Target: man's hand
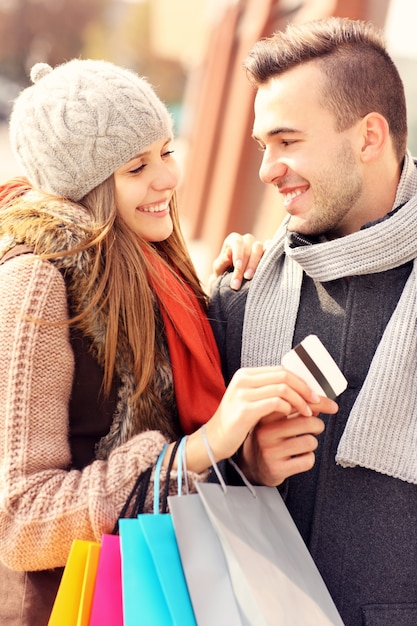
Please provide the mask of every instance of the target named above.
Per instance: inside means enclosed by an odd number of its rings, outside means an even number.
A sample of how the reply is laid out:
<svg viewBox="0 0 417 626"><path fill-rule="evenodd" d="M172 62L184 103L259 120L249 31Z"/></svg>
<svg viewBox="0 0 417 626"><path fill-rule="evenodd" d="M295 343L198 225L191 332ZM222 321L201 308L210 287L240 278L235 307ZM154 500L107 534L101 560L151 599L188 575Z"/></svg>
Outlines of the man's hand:
<svg viewBox="0 0 417 626"><path fill-rule="evenodd" d="M324 397L320 397L320 402L310 406L313 412L313 416L309 417L297 415L293 417L289 416L284 418L280 415L269 415L258 422L246 439L240 453L239 464L242 470L251 482L270 486L276 486L280 484L290 476L310 470L315 462L315 453L318 443L317 437L324 431L324 422L318 417L319 413L333 414L337 412L339 406L333 401Z"/></svg>

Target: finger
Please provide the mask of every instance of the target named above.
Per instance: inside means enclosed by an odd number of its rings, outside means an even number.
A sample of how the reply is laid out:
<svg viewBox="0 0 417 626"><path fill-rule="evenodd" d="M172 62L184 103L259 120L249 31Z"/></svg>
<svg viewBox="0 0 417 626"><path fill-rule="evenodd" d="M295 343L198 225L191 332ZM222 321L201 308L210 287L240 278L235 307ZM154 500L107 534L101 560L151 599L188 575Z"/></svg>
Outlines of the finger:
<svg viewBox="0 0 417 626"><path fill-rule="evenodd" d="M212 264L212 274L219 276L232 267L236 262L239 267L241 265L244 253L244 245L243 236L238 233L232 232L225 239L219 254L214 260Z"/></svg>
<svg viewBox="0 0 417 626"><path fill-rule="evenodd" d="M231 278L231 288L235 290L239 289L244 278L251 279L265 250L265 244L256 240L252 234L248 233L242 235L233 231L225 239L220 254L214 261L212 265L212 272L215 276L219 276L224 272L232 267L235 269Z"/></svg>
<svg viewBox="0 0 417 626"><path fill-rule="evenodd" d="M287 479L292 476L309 471L313 468L316 459L314 451L308 451L308 452L287 458L283 459L279 458L265 465L261 477L260 482L267 486L277 486L281 484Z"/></svg>
<svg viewBox="0 0 417 626"><path fill-rule="evenodd" d="M303 379L294 373L280 366L262 366L258 367L240 368L234 375L229 386L235 386L245 388L249 388L264 387L270 385L279 385L284 384L299 394L308 402L313 404L316 410L325 407L331 410L333 405L337 408L337 404L327 398L323 398L317 395L307 384Z"/></svg>
<svg viewBox="0 0 417 626"><path fill-rule="evenodd" d="M263 366L254 368L241 368L239 371L242 378L242 384L250 386L255 385L264 386L270 384L286 384L293 389L309 402L311 410L314 415L318 415L319 413L336 414L339 409L337 402L325 396L320 396L311 389L304 380L294 373L280 366ZM306 414L303 409L302 413Z"/></svg>
<svg viewBox="0 0 417 626"><path fill-rule="evenodd" d="M264 245L259 241L254 241L252 245L249 258L246 264L246 268L243 275L244 279L250 280L253 276L264 253Z"/></svg>
<svg viewBox="0 0 417 626"><path fill-rule="evenodd" d="M293 437L286 437L274 439L268 428L256 427L246 440L244 447L245 454L249 453L250 464L256 459L256 471L252 478L265 485L279 485L290 476L310 470L315 462L315 451L318 445L317 435L309 433ZM253 450L259 451L253 456ZM279 423L284 428L284 421Z"/></svg>
<svg viewBox="0 0 417 626"><path fill-rule="evenodd" d="M262 447L269 448L275 448L281 444L279 443L293 439L297 439L305 435L319 435L324 431L325 425L322 419L314 416L310 417L301 417L290 419L276 419L271 420L269 416L261 420L255 428L257 440ZM285 454L289 456L295 452L289 451Z"/></svg>
<svg viewBox="0 0 417 626"><path fill-rule="evenodd" d="M257 414L266 416L272 421L274 413L281 418L286 417L290 414L296 414L305 417L311 417L313 413L308 402L295 390L285 384L270 385L237 391L237 398L248 405L252 405Z"/></svg>
<svg viewBox="0 0 417 626"><path fill-rule="evenodd" d="M251 234L247 234L242 237L242 242L239 242L239 248L236 241L236 249L234 252L234 265L235 269L231 281L231 288L236 290L239 289L242 283L243 279L250 280L253 276L265 251L263 243L257 240ZM237 263L241 248L240 243L243 242L242 259L239 258L239 264Z"/></svg>
<svg viewBox="0 0 417 626"><path fill-rule="evenodd" d="M242 235L232 231L225 239L222 246L221 255L224 259L228 259L230 263L229 267L241 268L243 263L246 264L252 245L254 238L252 235Z"/></svg>
<svg viewBox="0 0 417 626"><path fill-rule="evenodd" d="M224 248L220 253L217 258L213 261L212 266L212 273L218 277L219 276L232 267L232 253L231 248Z"/></svg>
<svg viewBox="0 0 417 626"><path fill-rule="evenodd" d="M336 414L339 409L338 404L334 401L324 396L319 396L319 403L312 403L310 406L314 415L318 415L319 413L330 414Z"/></svg>
<svg viewBox="0 0 417 626"><path fill-rule="evenodd" d="M233 232L226 238L224 244L231 248L232 254L232 258L234 262L239 261L243 263L247 263L248 258L249 258L255 241L255 237L251 233L241 234Z"/></svg>
<svg viewBox="0 0 417 626"><path fill-rule="evenodd" d="M233 379L227 389L225 396L239 400L249 402L258 402L263 400L284 401L287 403L292 412L294 407L311 416L313 413L310 407L310 397L311 392L306 384L301 381L296 381L295 385L288 384L285 380L280 381L277 377L260 376L250 377L239 376ZM271 404L271 411L275 408Z"/></svg>
<svg viewBox="0 0 417 626"><path fill-rule="evenodd" d="M245 272L249 271L249 275L252 271L248 264L250 261L252 253L252 248L255 240L252 234L239 235L238 238L234 232L234 237L229 240L232 258L232 263L234 270L231 279L230 285L232 289L237 290L241 287Z"/></svg>

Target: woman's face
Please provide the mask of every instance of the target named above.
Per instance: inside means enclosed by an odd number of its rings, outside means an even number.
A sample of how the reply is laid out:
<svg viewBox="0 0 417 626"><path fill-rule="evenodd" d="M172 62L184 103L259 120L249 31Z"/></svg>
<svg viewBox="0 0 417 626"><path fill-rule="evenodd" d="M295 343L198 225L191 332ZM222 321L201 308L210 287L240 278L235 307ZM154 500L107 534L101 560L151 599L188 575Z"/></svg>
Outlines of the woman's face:
<svg viewBox="0 0 417 626"><path fill-rule="evenodd" d="M131 230L148 242L159 242L165 240L171 235L173 228L169 205L170 200L179 181L179 167L172 155L172 137L158 141L148 146L114 173L116 207L120 216Z"/></svg>

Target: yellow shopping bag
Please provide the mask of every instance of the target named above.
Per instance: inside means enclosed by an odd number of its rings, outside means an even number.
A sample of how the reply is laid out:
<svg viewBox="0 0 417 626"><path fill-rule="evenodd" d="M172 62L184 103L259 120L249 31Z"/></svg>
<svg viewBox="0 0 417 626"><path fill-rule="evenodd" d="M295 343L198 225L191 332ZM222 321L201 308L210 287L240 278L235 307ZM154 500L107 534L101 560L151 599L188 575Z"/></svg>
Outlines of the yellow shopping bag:
<svg viewBox="0 0 417 626"><path fill-rule="evenodd" d="M70 552L63 574L48 624L48 626L88 626L89 622L100 549L100 544L95 542L79 540L74 540Z"/></svg>

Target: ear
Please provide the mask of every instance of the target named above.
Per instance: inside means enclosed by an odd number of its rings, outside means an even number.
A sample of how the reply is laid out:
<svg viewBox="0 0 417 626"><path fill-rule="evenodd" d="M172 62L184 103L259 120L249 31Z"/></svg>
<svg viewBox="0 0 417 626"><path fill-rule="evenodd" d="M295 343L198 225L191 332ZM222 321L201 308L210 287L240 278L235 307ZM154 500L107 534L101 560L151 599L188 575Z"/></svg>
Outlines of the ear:
<svg viewBox="0 0 417 626"><path fill-rule="evenodd" d="M365 163L373 160L380 155L383 150L387 146L390 135L388 122L381 114L374 112L368 114L363 118L360 126L361 140L361 160Z"/></svg>

